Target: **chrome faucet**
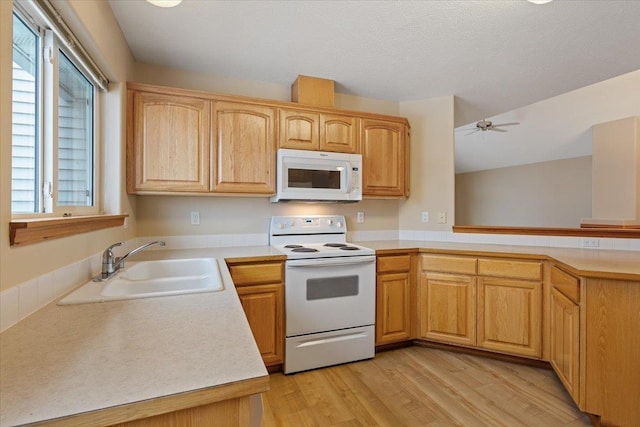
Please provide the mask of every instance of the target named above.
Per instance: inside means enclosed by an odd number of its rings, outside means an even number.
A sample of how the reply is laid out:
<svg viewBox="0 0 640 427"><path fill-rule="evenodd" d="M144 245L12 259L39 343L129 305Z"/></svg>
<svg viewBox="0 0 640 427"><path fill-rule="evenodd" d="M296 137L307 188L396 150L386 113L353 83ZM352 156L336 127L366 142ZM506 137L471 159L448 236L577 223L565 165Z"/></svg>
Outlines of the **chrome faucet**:
<svg viewBox="0 0 640 427"><path fill-rule="evenodd" d="M107 280L115 274L120 268L124 267L124 261L129 257L153 245L157 244L161 246L165 246L165 241L153 241L134 249L128 253L121 257L114 256L113 249L115 247L120 246L124 243L119 242L112 245L105 249L102 256L102 267L101 274L94 279L96 281L103 281Z"/></svg>

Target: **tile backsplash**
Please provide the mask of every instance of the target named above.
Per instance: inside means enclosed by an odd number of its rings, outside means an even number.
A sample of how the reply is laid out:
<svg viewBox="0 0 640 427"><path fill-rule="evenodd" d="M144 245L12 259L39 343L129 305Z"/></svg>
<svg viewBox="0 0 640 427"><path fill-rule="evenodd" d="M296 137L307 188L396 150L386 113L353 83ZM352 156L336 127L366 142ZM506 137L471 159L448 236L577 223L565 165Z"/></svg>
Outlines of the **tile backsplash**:
<svg viewBox="0 0 640 427"><path fill-rule="evenodd" d="M101 252L89 257L0 292L0 333L49 303L64 295L97 274L101 267ZM378 230L374 231L355 231L349 233L348 240L359 241L388 240L404 240L494 244L579 248L583 248L583 239L578 237L533 236L455 233L448 231L404 230ZM267 233L244 234L139 237L129 240L118 250L125 252L152 240L165 240L167 244L165 249L174 249L243 246L257 246L268 245L269 238ZM622 239L600 238L598 249L640 251L640 239ZM150 248L150 250L163 250L160 248Z"/></svg>

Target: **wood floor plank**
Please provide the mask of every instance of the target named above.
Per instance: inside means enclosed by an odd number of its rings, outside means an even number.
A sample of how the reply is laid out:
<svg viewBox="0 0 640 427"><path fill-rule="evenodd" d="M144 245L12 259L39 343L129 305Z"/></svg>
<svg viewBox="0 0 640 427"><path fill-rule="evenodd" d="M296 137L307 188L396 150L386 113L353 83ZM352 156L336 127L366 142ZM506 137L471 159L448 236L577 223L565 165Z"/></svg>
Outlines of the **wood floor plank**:
<svg viewBox="0 0 640 427"><path fill-rule="evenodd" d="M553 372L547 369L528 366L466 354L416 346L378 353L374 359L289 375L271 374L271 390L264 394L263 427L280 426L328 427L339 426L427 426L431 427L450 426L479 427L492 426L539 426L578 427L591 425L587 416L579 411Z"/></svg>

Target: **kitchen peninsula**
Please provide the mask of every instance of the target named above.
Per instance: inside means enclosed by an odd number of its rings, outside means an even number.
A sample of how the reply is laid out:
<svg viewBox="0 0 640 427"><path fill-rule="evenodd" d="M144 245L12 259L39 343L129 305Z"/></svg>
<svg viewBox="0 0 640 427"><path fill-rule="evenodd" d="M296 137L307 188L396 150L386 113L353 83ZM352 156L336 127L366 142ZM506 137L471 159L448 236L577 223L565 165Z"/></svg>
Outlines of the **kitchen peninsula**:
<svg viewBox="0 0 640 427"><path fill-rule="evenodd" d="M245 399L236 412L245 414L244 422L250 422L250 397L268 389L268 377L252 337L228 272L224 269L225 292L61 307L52 303L2 334L2 426L49 420L71 426L85 421L109 425L151 416L227 399ZM640 418L635 396L640 395L640 372L633 366L640 357L640 349L635 334L640 325L637 307L640 301L640 253L634 252L393 240L358 242L376 250L378 257L407 254L410 258L436 255L455 259L529 262L542 264L542 335L540 360L550 360L549 309L554 268L577 280L579 316L578 386L570 391L580 410L602 417L603 424L634 425ZM269 246L228 248L151 251L137 255L136 260L205 256L250 261L284 261L284 256ZM414 262L415 269L410 272L411 296L419 295L419 262ZM407 340L429 341L420 336L420 327L413 323ZM419 311L418 301L410 298L408 308ZM420 316L413 310L411 323Z"/></svg>

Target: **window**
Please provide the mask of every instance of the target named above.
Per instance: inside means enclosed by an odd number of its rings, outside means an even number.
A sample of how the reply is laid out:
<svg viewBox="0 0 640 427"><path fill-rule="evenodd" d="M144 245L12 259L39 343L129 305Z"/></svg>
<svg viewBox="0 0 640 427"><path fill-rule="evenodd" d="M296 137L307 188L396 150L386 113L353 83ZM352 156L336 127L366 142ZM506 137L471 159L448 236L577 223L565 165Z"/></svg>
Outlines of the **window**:
<svg viewBox="0 0 640 427"><path fill-rule="evenodd" d="M11 200L13 213L33 213L38 212L39 200L39 176L40 168L38 163L40 143L39 133L40 109L39 97L40 89L40 37L14 13L13 20L13 77L12 100L12 196Z"/></svg>
<svg viewBox="0 0 640 427"><path fill-rule="evenodd" d="M11 209L13 214L52 214L57 217L65 213L97 213L96 194L96 109L97 93L94 75L78 58L78 52L60 41L46 21L46 9L53 6L46 2L45 8L31 13L20 8L14 9L13 24L12 153Z"/></svg>

